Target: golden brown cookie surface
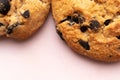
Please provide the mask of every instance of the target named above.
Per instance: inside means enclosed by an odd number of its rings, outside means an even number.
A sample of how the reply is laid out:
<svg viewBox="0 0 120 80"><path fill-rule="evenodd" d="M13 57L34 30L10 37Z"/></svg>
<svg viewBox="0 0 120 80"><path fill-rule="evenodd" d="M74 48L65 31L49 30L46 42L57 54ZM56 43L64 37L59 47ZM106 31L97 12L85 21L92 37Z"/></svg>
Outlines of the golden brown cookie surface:
<svg viewBox="0 0 120 80"><path fill-rule="evenodd" d="M87 56L96 60L110 62L116 61L120 60L120 4L120 0L52 0L52 6L53 16L56 22L57 27L56 28L58 33L63 40L75 51L83 55Z"/></svg>
<svg viewBox="0 0 120 80"><path fill-rule="evenodd" d="M0 0L0 36L4 36L20 40L26 39L31 36L34 32L39 29L39 28L44 22L48 14L50 5L50 0Z"/></svg>

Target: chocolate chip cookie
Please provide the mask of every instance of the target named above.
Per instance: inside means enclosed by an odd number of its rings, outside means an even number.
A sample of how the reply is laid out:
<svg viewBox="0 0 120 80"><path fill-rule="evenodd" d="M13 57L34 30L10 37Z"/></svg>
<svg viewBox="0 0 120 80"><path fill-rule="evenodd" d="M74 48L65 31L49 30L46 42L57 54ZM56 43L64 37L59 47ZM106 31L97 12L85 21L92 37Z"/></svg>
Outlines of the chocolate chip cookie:
<svg viewBox="0 0 120 80"><path fill-rule="evenodd" d="M80 54L91 58L97 60L101 61L110 62L119 61L120 59L120 0L52 0L52 6L53 16L55 20L56 24L56 30L59 35L63 41L64 41L76 52Z"/></svg>
<svg viewBox="0 0 120 80"><path fill-rule="evenodd" d="M19 40L23 40L28 38L29 37L40 28L40 27L44 22L48 14L50 5L50 0L0 0L0 36L4 36L15 39Z"/></svg>

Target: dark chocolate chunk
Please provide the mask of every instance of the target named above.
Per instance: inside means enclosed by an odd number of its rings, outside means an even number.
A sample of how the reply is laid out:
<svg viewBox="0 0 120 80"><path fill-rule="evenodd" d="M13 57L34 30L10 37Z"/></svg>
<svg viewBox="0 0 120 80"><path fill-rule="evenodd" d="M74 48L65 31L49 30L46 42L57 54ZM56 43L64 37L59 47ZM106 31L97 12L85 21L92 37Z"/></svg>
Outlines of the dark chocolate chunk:
<svg viewBox="0 0 120 80"><path fill-rule="evenodd" d="M27 10L21 15L25 18L29 18L30 16L30 12L31 11Z"/></svg>
<svg viewBox="0 0 120 80"><path fill-rule="evenodd" d="M7 34L11 34L12 33L14 28L16 28L18 25L22 25L22 23L17 22L11 25L7 28Z"/></svg>
<svg viewBox="0 0 120 80"><path fill-rule="evenodd" d="M62 33L58 30L56 28L56 31L59 36L63 41L64 39Z"/></svg>
<svg viewBox="0 0 120 80"><path fill-rule="evenodd" d="M106 19L108 20L105 20L104 24L105 26L109 25L112 21L111 19Z"/></svg>
<svg viewBox="0 0 120 80"><path fill-rule="evenodd" d="M81 46L87 50L90 50L90 47L88 42L81 40L78 41Z"/></svg>
<svg viewBox="0 0 120 80"><path fill-rule="evenodd" d="M91 20L90 23L90 27L89 28L93 30L96 30L100 27L100 23L96 20Z"/></svg>
<svg viewBox="0 0 120 80"><path fill-rule="evenodd" d="M120 36L117 36L118 39L120 39Z"/></svg>
<svg viewBox="0 0 120 80"><path fill-rule="evenodd" d="M80 29L82 32L86 32L87 31L89 26L87 25L82 25L80 28Z"/></svg>
<svg viewBox="0 0 120 80"><path fill-rule="evenodd" d="M10 9L11 5L10 7L10 3L9 0L0 0L0 12L1 14L6 15Z"/></svg>

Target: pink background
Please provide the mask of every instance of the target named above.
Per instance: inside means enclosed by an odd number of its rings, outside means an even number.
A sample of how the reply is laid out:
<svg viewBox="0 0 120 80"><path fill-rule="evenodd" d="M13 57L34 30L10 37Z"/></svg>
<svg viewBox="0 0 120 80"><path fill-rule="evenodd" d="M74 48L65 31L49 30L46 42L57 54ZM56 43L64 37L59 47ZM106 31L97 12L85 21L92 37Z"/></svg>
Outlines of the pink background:
<svg viewBox="0 0 120 80"><path fill-rule="evenodd" d="M33 37L26 41L22 42L17 42L12 40L6 39L4 39L0 40L0 80L120 80L120 62L114 63L109 63L109 64L98 62L92 60L79 55L74 52L60 39L56 33L55 28L54 22L50 13L49 16L45 24Z"/></svg>

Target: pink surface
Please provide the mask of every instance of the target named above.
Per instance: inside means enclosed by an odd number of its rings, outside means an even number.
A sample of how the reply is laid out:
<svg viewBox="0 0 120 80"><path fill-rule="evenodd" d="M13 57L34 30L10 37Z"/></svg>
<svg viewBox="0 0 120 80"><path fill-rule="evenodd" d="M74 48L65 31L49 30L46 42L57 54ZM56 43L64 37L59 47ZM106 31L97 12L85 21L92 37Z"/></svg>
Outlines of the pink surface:
<svg viewBox="0 0 120 80"><path fill-rule="evenodd" d="M120 80L120 62L108 64L94 61L79 55L78 55L74 52L60 39L56 33L55 28L54 22L52 18L51 14L50 14L45 24L33 37L26 41L22 42L17 42L10 40L0 40L0 80Z"/></svg>

